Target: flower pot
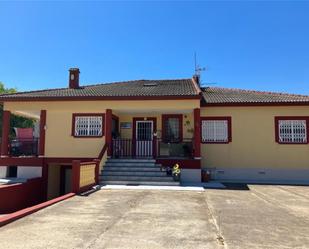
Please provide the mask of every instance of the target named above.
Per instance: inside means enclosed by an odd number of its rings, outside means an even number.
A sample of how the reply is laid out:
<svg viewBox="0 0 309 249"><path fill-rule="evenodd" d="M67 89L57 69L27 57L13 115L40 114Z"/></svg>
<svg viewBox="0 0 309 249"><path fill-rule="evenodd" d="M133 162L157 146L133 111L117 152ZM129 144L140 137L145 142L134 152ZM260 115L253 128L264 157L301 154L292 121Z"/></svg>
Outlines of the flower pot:
<svg viewBox="0 0 309 249"><path fill-rule="evenodd" d="M206 170L202 170L202 176L201 174L202 177L201 178L202 182L209 182L211 179L211 175L210 171Z"/></svg>

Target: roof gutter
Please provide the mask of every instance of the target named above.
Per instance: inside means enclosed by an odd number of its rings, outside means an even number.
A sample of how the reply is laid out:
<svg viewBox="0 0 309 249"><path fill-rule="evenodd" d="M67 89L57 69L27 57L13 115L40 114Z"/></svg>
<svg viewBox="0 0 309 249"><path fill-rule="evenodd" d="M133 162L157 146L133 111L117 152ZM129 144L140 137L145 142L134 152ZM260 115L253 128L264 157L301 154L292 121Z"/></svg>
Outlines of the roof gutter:
<svg viewBox="0 0 309 249"><path fill-rule="evenodd" d="M204 107L243 107L270 106L307 106L309 105L309 101L304 101L306 102L251 102L247 103L239 102L219 103L202 103L201 106Z"/></svg>
<svg viewBox="0 0 309 249"><path fill-rule="evenodd" d="M0 98L0 103L7 102L30 102L51 101L108 101L113 100L122 101L143 100L180 100L195 99L199 99L202 97L199 95L180 95L170 96L167 95L163 96L104 96L100 97L92 96L81 96L59 97L8 97L10 96Z"/></svg>

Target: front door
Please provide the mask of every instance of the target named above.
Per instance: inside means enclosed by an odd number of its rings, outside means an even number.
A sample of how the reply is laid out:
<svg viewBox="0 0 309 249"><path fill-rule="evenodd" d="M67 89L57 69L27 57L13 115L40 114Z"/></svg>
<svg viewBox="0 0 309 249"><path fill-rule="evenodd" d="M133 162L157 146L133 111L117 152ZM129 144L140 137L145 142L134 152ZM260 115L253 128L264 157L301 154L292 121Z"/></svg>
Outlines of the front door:
<svg viewBox="0 0 309 249"><path fill-rule="evenodd" d="M135 136L136 142L136 157L153 157L153 127L154 125L152 120L149 120L145 121L136 121L136 138Z"/></svg>

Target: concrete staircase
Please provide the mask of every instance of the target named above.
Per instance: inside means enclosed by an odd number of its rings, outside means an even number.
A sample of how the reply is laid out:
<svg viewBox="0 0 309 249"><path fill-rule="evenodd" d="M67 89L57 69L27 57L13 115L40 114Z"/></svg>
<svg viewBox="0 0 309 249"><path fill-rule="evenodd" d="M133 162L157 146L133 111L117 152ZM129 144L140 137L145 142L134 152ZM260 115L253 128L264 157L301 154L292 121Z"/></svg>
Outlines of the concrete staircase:
<svg viewBox="0 0 309 249"><path fill-rule="evenodd" d="M179 186L179 182L175 182L172 177L167 175L165 171L161 171L160 165L155 164L155 160L151 159L108 159L101 173L100 178L100 185L139 185L172 186Z"/></svg>

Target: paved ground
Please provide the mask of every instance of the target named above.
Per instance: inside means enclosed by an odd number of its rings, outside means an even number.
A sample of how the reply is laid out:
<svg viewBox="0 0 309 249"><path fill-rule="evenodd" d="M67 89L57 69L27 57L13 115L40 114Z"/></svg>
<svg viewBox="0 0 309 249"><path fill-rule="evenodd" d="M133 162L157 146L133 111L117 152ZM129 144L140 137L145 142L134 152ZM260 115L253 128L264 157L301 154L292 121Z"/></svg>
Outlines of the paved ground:
<svg viewBox="0 0 309 249"><path fill-rule="evenodd" d="M194 191L123 190L101 190L87 197L75 197L10 224L0 229L0 248L137 248L149 249L154 248L250 248L309 248L309 187L269 186L249 185L250 190L207 190L202 192Z"/></svg>

